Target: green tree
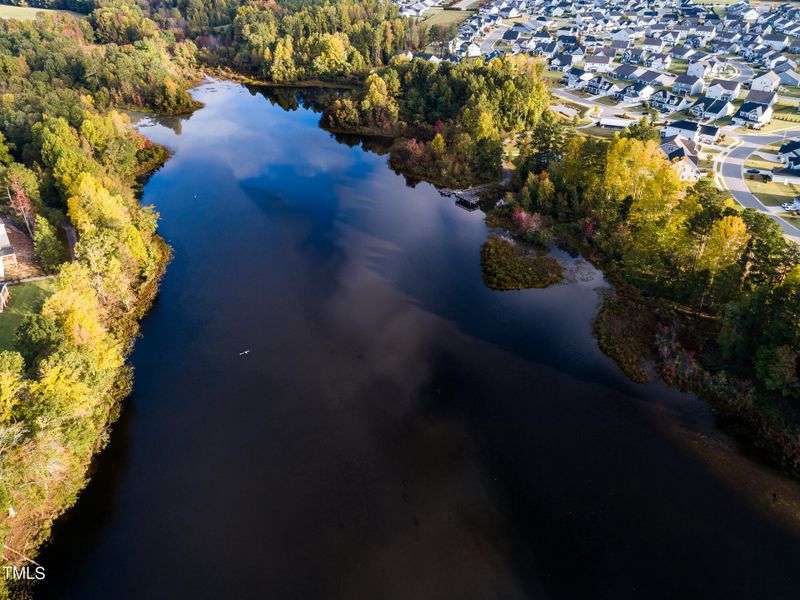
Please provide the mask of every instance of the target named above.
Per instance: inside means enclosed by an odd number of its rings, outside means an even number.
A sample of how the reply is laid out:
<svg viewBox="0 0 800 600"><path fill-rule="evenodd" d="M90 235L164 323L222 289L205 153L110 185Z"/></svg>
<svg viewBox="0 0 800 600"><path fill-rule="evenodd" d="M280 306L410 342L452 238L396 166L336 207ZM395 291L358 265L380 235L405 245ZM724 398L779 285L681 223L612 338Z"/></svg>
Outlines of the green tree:
<svg viewBox="0 0 800 600"><path fill-rule="evenodd" d="M625 129L622 134L623 137L627 137L641 141L660 141L660 131L654 124L653 117L643 116L640 120L632 124Z"/></svg>
<svg viewBox="0 0 800 600"><path fill-rule="evenodd" d="M54 319L45 317L40 314L33 314L24 316L15 332L13 346L23 357L29 372L35 373L40 360L54 351L64 340L64 334Z"/></svg>
<svg viewBox="0 0 800 600"><path fill-rule="evenodd" d="M784 396L797 395L800 391L800 380L798 376L798 366L800 362L800 356L797 347L783 346L771 347L767 346L759 348L755 357L755 367L758 375L767 389L779 392Z"/></svg>
<svg viewBox="0 0 800 600"><path fill-rule="evenodd" d="M6 144L6 139L2 132L0 132L0 167L11 164L13 162L13 158L11 154L11 149L7 143Z"/></svg>
<svg viewBox="0 0 800 600"><path fill-rule="evenodd" d="M33 239L34 249L45 271L49 273L54 273L66 258L64 247L59 239L55 228L41 215L37 215Z"/></svg>
<svg viewBox="0 0 800 600"><path fill-rule="evenodd" d="M280 82L291 81L295 79L297 75L297 71L294 60L294 52L292 40L287 36L283 36L277 43L273 54L270 75L273 81Z"/></svg>

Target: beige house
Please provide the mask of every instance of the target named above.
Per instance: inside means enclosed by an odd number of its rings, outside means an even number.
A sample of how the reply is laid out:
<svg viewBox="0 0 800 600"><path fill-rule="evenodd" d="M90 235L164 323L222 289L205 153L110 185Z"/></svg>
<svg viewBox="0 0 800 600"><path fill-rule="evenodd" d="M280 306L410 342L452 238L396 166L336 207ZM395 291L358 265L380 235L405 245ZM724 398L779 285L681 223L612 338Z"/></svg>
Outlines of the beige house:
<svg viewBox="0 0 800 600"><path fill-rule="evenodd" d="M5 225L0 223L0 278L5 277L5 268L11 266L15 266L17 263L15 251L9 240Z"/></svg>

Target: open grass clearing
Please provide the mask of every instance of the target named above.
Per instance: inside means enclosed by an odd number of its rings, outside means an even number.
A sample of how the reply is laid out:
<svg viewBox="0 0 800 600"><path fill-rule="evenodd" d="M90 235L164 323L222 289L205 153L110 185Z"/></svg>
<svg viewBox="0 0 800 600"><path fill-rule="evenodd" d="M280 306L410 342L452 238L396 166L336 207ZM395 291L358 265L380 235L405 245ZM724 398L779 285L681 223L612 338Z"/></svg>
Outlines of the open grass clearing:
<svg viewBox="0 0 800 600"><path fill-rule="evenodd" d="M433 8L428 11L423 19L422 24L429 26L443 26L448 27L452 25L457 26L474 14L474 11L468 10L446 10L437 8Z"/></svg>
<svg viewBox="0 0 800 600"><path fill-rule="evenodd" d="M600 96L593 98L593 101L599 104L615 107L619 104L613 97L607 96Z"/></svg>
<svg viewBox="0 0 800 600"><path fill-rule="evenodd" d="M35 20L38 13L55 13L72 15L77 18L83 18L85 15L76 12L65 10L47 9L27 7L16 6L0 5L0 18L30 21Z"/></svg>
<svg viewBox="0 0 800 600"><path fill-rule="evenodd" d="M800 98L800 87L790 86L781 86L779 93L779 95L791 97L796 98Z"/></svg>
<svg viewBox="0 0 800 600"><path fill-rule="evenodd" d="M685 74L688 68L688 61L682 59L674 58L670 61L670 65L666 72L678 75Z"/></svg>
<svg viewBox="0 0 800 600"><path fill-rule="evenodd" d="M585 135L609 139L613 138L615 134L622 130L618 130L596 126L591 127L584 127L577 130L581 132Z"/></svg>
<svg viewBox="0 0 800 600"><path fill-rule="evenodd" d="M14 332L24 317L37 311L43 301L55 291L55 282L51 279L13 285L9 285L9 292L10 296L9 303L0 315L0 350L8 350L11 346Z"/></svg>

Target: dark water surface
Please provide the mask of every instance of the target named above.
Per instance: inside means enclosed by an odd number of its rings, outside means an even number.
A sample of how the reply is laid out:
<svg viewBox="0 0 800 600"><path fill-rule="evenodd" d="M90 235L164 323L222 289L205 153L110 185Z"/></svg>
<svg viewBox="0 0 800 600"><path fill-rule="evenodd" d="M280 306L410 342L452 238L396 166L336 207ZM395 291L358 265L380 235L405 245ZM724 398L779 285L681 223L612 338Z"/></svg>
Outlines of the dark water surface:
<svg viewBox="0 0 800 600"><path fill-rule="evenodd" d="M800 598L800 535L793 523L797 486L750 458L717 428L706 406L659 384L633 385L598 349L589 329L604 281L591 267L564 257L575 281L543 290L497 293L482 286L478 250L487 233L481 214L464 212L425 183L412 188L386 165L385 157L339 142L317 126L319 115L305 108L288 111L239 85L212 82L195 93L207 106L187 119L142 126L143 133L174 150L174 157L149 181L143 199L161 211L161 232L176 250L157 304L145 321L134 355L135 389L94 477L73 511L54 529L54 541L40 557L49 574L37 597L51 599L335 599L380 600L571 598Z"/></svg>

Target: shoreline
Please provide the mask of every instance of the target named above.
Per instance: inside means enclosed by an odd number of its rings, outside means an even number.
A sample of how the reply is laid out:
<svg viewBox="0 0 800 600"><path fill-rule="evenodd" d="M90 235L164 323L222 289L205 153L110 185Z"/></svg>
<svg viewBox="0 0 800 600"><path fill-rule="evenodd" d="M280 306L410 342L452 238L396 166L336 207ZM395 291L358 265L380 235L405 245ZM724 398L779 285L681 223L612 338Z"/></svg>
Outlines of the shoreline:
<svg viewBox="0 0 800 600"><path fill-rule="evenodd" d="M100 433L88 455L80 458L80 478L63 484L69 488L69 502L56 506L45 507L39 512L24 552L25 561L38 556L44 546L52 542L52 530L57 521L63 518L79 502L81 494L90 482L97 467L97 460L108 443L112 428L120 416L124 403L132 393L134 372L128 361L140 333L141 322L151 309L157 297L161 282L172 259L172 248L157 232L154 241L160 255L153 278L139 289L132 310L116 324L126 329L126 335L120 338L125 361L115 378L110 391L106 397L107 411ZM162 168L173 154L166 148L155 144L161 150L158 159L150 163L147 170L137 175L131 183L131 188L140 207L143 189L149 178ZM32 592L35 581L13 579L7 582L7 590L11 598L17 597L24 598Z"/></svg>

